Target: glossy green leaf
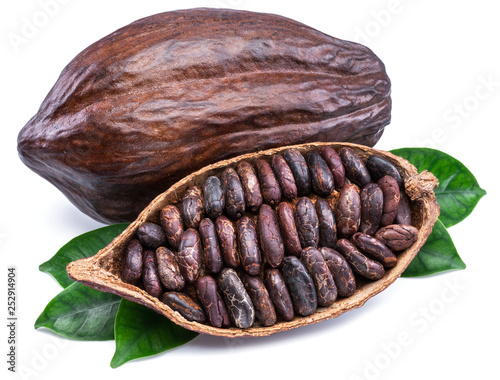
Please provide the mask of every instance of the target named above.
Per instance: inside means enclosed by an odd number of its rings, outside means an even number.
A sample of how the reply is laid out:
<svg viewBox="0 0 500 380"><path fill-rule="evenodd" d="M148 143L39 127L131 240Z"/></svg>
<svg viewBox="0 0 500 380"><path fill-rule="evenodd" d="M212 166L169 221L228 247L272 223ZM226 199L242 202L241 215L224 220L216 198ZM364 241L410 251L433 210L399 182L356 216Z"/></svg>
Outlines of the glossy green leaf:
<svg viewBox="0 0 500 380"><path fill-rule="evenodd" d="M424 245L402 275L404 277L412 277L425 276L444 271L458 269L465 269L466 266L460 257L451 238L442 222L438 219L435 224L432 231Z"/></svg>
<svg viewBox="0 0 500 380"><path fill-rule="evenodd" d="M115 368L120 366L128 361L139 358L155 355L171 349L186 343L195 338L199 334L180 327L161 315L150 309L138 304L123 299L121 303L116 317L115 330L116 350L111 362L111 367Z"/></svg>
<svg viewBox="0 0 500 380"><path fill-rule="evenodd" d="M121 297L89 288L79 283L75 282L63 290L55 297L50 301L35 323L35 328L45 327L64 337L76 340L110 340L114 338L114 323Z"/></svg>
<svg viewBox="0 0 500 380"><path fill-rule="evenodd" d="M120 223L96 229L78 236L73 239L66 244L50 259L39 266L39 270L51 274L64 288L70 285L74 282L67 276L66 267L70 262L83 258L95 255L98 251L106 246L125 229L129 225L126 223Z"/></svg>
<svg viewBox="0 0 500 380"><path fill-rule="evenodd" d="M390 151L394 154L403 157L416 166L419 172L423 170L427 170L434 174L439 180L439 186L435 191L436 197L441 209L440 214L440 220L447 227L453 226L461 221L470 214L482 196L486 194L485 190L480 187L476 179L473 175L461 162L447 154L435 149L425 148L403 148Z"/></svg>

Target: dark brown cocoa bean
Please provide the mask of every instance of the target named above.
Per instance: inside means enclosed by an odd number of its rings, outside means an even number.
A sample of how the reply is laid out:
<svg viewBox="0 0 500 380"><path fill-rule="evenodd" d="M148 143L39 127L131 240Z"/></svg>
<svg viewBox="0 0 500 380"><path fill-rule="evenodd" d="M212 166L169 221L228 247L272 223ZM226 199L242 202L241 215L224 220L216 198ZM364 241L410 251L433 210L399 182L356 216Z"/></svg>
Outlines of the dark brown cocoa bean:
<svg viewBox="0 0 500 380"><path fill-rule="evenodd" d="M336 211L337 233L342 237L348 238L357 232L360 224L361 210L361 204L359 192L359 188L353 184L346 184L341 190L339 200Z"/></svg>
<svg viewBox="0 0 500 380"><path fill-rule="evenodd" d="M196 286L197 295L200 302L203 307L208 318L208 321L212 326L220 328L228 328L230 325L230 320L228 312L220 294L216 281L211 276L207 275L198 279Z"/></svg>
<svg viewBox="0 0 500 380"><path fill-rule="evenodd" d="M199 223L203 217L204 212L203 203L203 197L201 188L197 186L193 186L187 189L182 199L180 209L184 224L188 228L197 228Z"/></svg>
<svg viewBox="0 0 500 380"><path fill-rule="evenodd" d="M337 289L332 275L320 251L313 247L308 247L302 251L300 259L305 266L313 280L316 290L318 305L326 307L334 303L337 297Z"/></svg>
<svg viewBox="0 0 500 380"><path fill-rule="evenodd" d="M161 300L164 303L168 306L173 310L179 312L186 320L201 323L205 322L206 317L204 312L201 306L195 301L184 293L174 292L167 292L162 295Z"/></svg>
<svg viewBox="0 0 500 380"><path fill-rule="evenodd" d="M271 165L281 188L283 197L289 200L294 200L297 196L297 188L293 174L289 166L283 156L279 154L272 155Z"/></svg>
<svg viewBox="0 0 500 380"><path fill-rule="evenodd" d="M194 283L198 277L202 264L202 249L200 237L196 229L190 228L184 232L179 246L178 257L178 265L183 276L188 283Z"/></svg>
<svg viewBox="0 0 500 380"><path fill-rule="evenodd" d="M221 181L224 192L225 202L225 209L226 213L230 218L235 219L239 219L245 212L245 204L244 191L241 182L237 173L234 169L229 167L225 169L221 175Z"/></svg>
<svg viewBox="0 0 500 380"><path fill-rule="evenodd" d="M151 249L155 249L166 244L166 237L161 226L155 223L145 222L138 228L136 234L138 239L142 244L142 245Z"/></svg>
<svg viewBox="0 0 500 380"><path fill-rule="evenodd" d="M393 268L397 263L397 258L392 251L388 248L380 241L372 236L361 233L358 232L351 237L355 245L365 254L369 257L379 262L386 268Z"/></svg>
<svg viewBox="0 0 500 380"><path fill-rule="evenodd" d="M375 261L370 259L361 253L349 240L345 239L339 239L337 242L337 249L344 257L349 263L355 272L368 279L373 280L377 280L383 277L385 273L384 267L379 263Z"/></svg>
<svg viewBox="0 0 500 380"><path fill-rule="evenodd" d="M318 216L319 226L319 246L329 247L333 248L337 239L337 230L336 223L333 211L329 203L326 199L322 198L318 198L315 203L316 212Z"/></svg>
<svg viewBox="0 0 500 380"><path fill-rule="evenodd" d="M354 294L356 287L356 283L354 274L349 264L342 255L332 248L322 247L320 250L327 265L332 275L338 290L338 295L342 297L348 297Z"/></svg>
<svg viewBox="0 0 500 380"><path fill-rule="evenodd" d="M323 147L320 151L321 155L327 164L332 173L334 180L335 189L339 189L343 187L345 183L345 170L340 157L334 149L330 147Z"/></svg>
<svg viewBox="0 0 500 380"><path fill-rule="evenodd" d="M257 276L253 276L245 275L243 278L243 283L255 309L255 316L262 326L271 326L275 324L277 319L276 313L269 294L261 279Z"/></svg>
<svg viewBox="0 0 500 380"><path fill-rule="evenodd" d="M409 196L404 192L400 192L400 199L396 216L393 224L399 224L412 225L412 219L411 202Z"/></svg>
<svg viewBox="0 0 500 380"><path fill-rule="evenodd" d="M383 209L382 216L380 222L380 227L384 227L393 223L397 213L399 204L400 194L399 186L394 178L390 176L384 176L377 183L381 189L383 193Z"/></svg>
<svg viewBox="0 0 500 380"><path fill-rule="evenodd" d="M227 308L231 320L234 325L239 328L248 328L253 325L255 317L255 310L251 300L241 280L235 271L230 268L225 268L221 271L218 282L222 297Z"/></svg>
<svg viewBox="0 0 500 380"><path fill-rule="evenodd" d="M151 250L147 250L143 252L143 257L142 280L145 291L154 297L160 297L162 292L162 288L158 273L155 252Z"/></svg>
<svg viewBox="0 0 500 380"><path fill-rule="evenodd" d="M307 316L313 314L317 307L317 297L315 287L312 279L304 265L296 256L286 256L283 261L282 272L283 279L289 291L294 309L296 313L302 316Z"/></svg>
<svg viewBox="0 0 500 380"><path fill-rule="evenodd" d="M199 232L203 248L203 254L204 258L205 268L209 273L218 273L222 268L222 259L218 240L217 235L214 224L210 218L205 218L200 221L199 227Z"/></svg>
<svg viewBox="0 0 500 380"><path fill-rule="evenodd" d="M317 247L319 240L319 222L313 202L307 197L300 197L297 202L295 207L294 216L296 226L302 248L311 247Z"/></svg>
<svg viewBox="0 0 500 380"><path fill-rule="evenodd" d="M256 169L258 176L263 198L263 202L272 206L279 204L281 197L281 189L278 181L271 166L266 160L262 159L258 159L255 164Z"/></svg>
<svg viewBox="0 0 500 380"><path fill-rule="evenodd" d="M385 159L377 155L370 155L366 161L366 166L370 174L373 181L376 182L380 180L384 176L388 175L394 178L397 182L400 189L404 188L403 180L399 172L396 167L392 163Z"/></svg>
<svg viewBox="0 0 500 380"><path fill-rule="evenodd" d="M238 251L237 242L237 236L235 228L233 223L226 216L222 215L216 219L215 225L217 234L219 241L222 254L223 261L225 265L232 268L237 268L240 264L240 256Z"/></svg>
<svg viewBox="0 0 500 380"><path fill-rule="evenodd" d="M301 244L295 223L293 207L289 203L285 202L281 202L277 208L277 214L282 238L285 249L285 254L290 255L299 256L302 250Z"/></svg>
<svg viewBox="0 0 500 380"><path fill-rule="evenodd" d="M360 225L358 230L363 233L373 236L379 227L383 211L383 193L379 186L375 183L371 183L362 188L360 195L361 209Z"/></svg>
<svg viewBox="0 0 500 380"><path fill-rule="evenodd" d="M240 178L244 193L246 208L253 212L257 212L260 206L263 202L263 199L260 184L256 173L254 168L251 164L246 161L242 161L238 163L236 171Z"/></svg>
<svg viewBox="0 0 500 380"><path fill-rule="evenodd" d="M166 290L173 291L179 291L184 288L185 280L180 270L177 259L176 255L171 251L165 247L159 247L156 251L156 258L159 278Z"/></svg>
<svg viewBox="0 0 500 380"><path fill-rule="evenodd" d="M374 236L390 249L395 252L404 250L408 248L417 240L418 236L418 229L414 227L409 225L405 225L393 224L380 228Z"/></svg>
<svg viewBox="0 0 500 380"><path fill-rule="evenodd" d="M139 282L142 273L143 259L143 247L139 240L135 239L130 240L125 249L123 262L122 267L122 280L127 283L135 285Z"/></svg>
<svg viewBox="0 0 500 380"><path fill-rule="evenodd" d="M313 191L318 195L324 197L329 196L333 192L334 188L334 178L332 173L325 161L322 157L318 151L312 151L307 154L307 161L308 165L311 175L311 179Z"/></svg>
<svg viewBox="0 0 500 380"><path fill-rule="evenodd" d="M294 311L291 298L282 276L278 269L266 269L264 273L264 283L268 291L277 313L283 321L291 321L294 317Z"/></svg>
<svg viewBox="0 0 500 380"><path fill-rule="evenodd" d="M304 196L309 194L312 190L312 186L310 174L308 166L306 161L303 155L296 149L292 148L287 150L283 153L283 157L286 161L290 168L293 174L295 181L297 189L297 196Z"/></svg>
<svg viewBox="0 0 500 380"><path fill-rule="evenodd" d="M160 214L160 222L166 236L168 242L173 249L178 249L184 230L182 218L180 211L175 205L167 205L161 209Z"/></svg>
<svg viewBox="0 0 500 380"><path fill-rule="evenodd" d="M258 216L258 234L263 255L269 265L274 268L279 266L284 256L284 246L276 214L272 207L264 203L260 208Z"/></svg>
<svg viewBox="0 0 500 380"><path fill-rule="evenodd" d="M218 177L214 176L209 176L206 180L204 184L203 191L203 202L205 210L206 215L211 218L215 219L223 213L225 206L224 192L220 181Z"/></svg>
<svg viewBox="0 0 500 380"><path fill-rule="evenodd" d="M240 250L241 264L246 272L251 275L256 275L260 272L261 256L255 222L251 218L245 215L237 221L236 226L237 235L238 239L238 243Z"/></svg>
<svg viewBox="0 0 500 380"><path fill-rule="evenodd" d="M344 147L339 150L339 156L340 156L345 169L345 174L348 179L355 184L362 188L371 182L371 178L367 168L361 159L350 147Z"/></svg>

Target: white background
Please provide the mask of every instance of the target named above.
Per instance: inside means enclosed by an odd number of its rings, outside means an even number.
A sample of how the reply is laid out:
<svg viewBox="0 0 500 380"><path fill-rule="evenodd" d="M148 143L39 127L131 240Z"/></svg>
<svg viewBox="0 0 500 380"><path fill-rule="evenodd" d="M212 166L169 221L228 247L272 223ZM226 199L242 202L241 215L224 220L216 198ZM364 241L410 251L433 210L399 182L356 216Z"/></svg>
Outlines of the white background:
<svg viewBox="0 0 500 380"><path fill-rule="evenodd" d="M270 375L288 379L320 377L324 379L381 379L496 378L498 371L498 272L500 265L496 226L498 219L498 142L500 86L500 10L495 1L368 0L358 1L261 1L239 0L175 1L59 1L49 9L43 5L57 0L2 1L0 13L1 23L0 98L1 116L0 161L1 165L0 248L1 257L0 288L7 289L7 266L16 266L18 293L18 373L12 375L6 370L7 328L0 333L0 378L85 379L100 376L118 376L122 379L153 378L252 378ZM295 19L336 37L360 42L368 46L384 61L392 83L393 110L391 122L377 146L381 150L423 145L437 148L461 160L476 176L480 184L488 193L464 222L448 230L468 269L417 279L400 279L361 308L333 320L264 338L231 340L203 335L184 346L151 358L130 362L113 371L109 365L114 352L114 342L80 342L63 339L47 330L34 330L34 322L45 306L62 288L48 275L38 271L38 267L74 236L102 226L77 210L57 189L22 165L16 150L16 135L37 109L67 63L84 48L109 33L139 18L164 11L198 6L238 8L280 14ZM7 296L4 290L0 295L0 318L7 324ZM26 22L39 25L26 35ZM16 36L24 38L22 43L14 43Z"/></svg>

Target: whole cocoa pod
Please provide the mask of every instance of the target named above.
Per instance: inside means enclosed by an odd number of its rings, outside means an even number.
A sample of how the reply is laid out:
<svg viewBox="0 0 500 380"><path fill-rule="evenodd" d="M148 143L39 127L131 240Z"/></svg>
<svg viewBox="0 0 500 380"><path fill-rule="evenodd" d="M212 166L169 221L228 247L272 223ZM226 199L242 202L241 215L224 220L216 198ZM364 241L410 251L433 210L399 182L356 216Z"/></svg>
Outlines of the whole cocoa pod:
<svg viewBox="0 0 500 380"><path fill-rule="evenodd" d="M281 16L228 9L190 9L163 13L141 19L112 33L88 47L68 64L34 116L21 131L18 138L18 150L23 163L59 188L82 212L102 222L132 221L154 197L182 178L210 163L252 151L315 141L347 141L372 146L381 138L384 126L390 122L390 82L382 62L371 50L359 44L336 39L303 24Z"/></svg>

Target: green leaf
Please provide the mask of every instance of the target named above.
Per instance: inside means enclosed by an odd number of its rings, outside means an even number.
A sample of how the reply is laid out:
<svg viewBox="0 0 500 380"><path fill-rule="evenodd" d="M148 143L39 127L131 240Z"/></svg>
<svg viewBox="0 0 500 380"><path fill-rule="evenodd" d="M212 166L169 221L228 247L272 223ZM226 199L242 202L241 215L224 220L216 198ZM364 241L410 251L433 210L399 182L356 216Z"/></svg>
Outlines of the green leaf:
<svg viewBox="0 0 500 380"><path fill-rule="evenodd" d="M114 337L114 324L115 318L121 298L113 294L99 291L85 286L79 283L75 282L63 290L49 302L44 310L35 322L35 328L45 327L64 337L76 340L112 340Z"/></svg>
<svg viewBox="0 0 500 380"><path fill-rule="evenodd" d="M65 288L74 282L67 276L66 267L70 262L83 258L95 255L98 251L106 246L128 226L128 223L120 223L96 229L78 236L73 239L66 244L50 259L39 266L39 270L50 274Z"/></svg>
<svg viewBox="0 0 500 380"><path fill-rule="evenodd" d="M155 355L186 343L195 338L199 334L188 330L187 330L175 324L165 317L146 307L123 299L121 303L116 317L115 330L116 350L111 362L111 367L116 368L129 361L135 359Z"/></svg>
<svg viewBox="0 0 500 380"><path fill-rule="evenodd" d="M446 227L450 227L460 222L470 214L478 202L487 192L480 187L476 179L473 175L461 162L447 154L435 149L425 148L403 148L390 151L394 154L402 157L406 159L415 166L419 171L427 170L434 174L439 180L439 186L435 191L436 197L441 209L440 214L440 219Z"/></svg>
<svg viewBox="0 0 500 380"><path fill-rule="evenodd" d="M402 275L404 277L413 277L424 276L444 271L456 269L465 269L466 265L461 259L447 230L443 223L438 219L435 224L432 231L424 245Z"/></svg>

